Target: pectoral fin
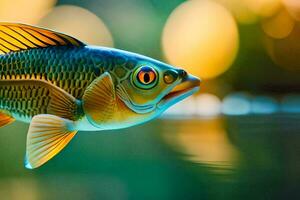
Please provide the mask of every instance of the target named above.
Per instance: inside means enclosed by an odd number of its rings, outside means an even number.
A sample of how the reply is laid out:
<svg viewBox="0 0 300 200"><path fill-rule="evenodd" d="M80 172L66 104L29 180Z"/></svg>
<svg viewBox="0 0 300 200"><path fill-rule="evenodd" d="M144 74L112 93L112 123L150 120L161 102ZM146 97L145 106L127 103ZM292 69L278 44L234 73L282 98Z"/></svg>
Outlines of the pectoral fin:
<svg viewBox="0 0 300 200"><path fill-rule="evenodd" d="M102 75L93 81L87 88L83 96L83 107L84 111L90 121L91 120L95 123L100 124L112 119L116 108L116 99L114 85L111 77L109 73L108 74L107 72Z"/></svg>
<svg viewBox="0 0 300 200"><path fill-rule="evenodd" d="M11 123L15 121L15 119L9 115L5 113L0 111L0 127L2 127Z"/></svg>
<svg viewBox="0 0 300 200"><path fill-rule="evenodd" d="M25 162L25 167L29 169L37 168L45 163L61 151L70 141L75 135L77 131L74 129L74 125L73 121L62 118L53 115L41 114L43 115L38 115L33 118L30 125L27 137L26 153Z"/></svg>

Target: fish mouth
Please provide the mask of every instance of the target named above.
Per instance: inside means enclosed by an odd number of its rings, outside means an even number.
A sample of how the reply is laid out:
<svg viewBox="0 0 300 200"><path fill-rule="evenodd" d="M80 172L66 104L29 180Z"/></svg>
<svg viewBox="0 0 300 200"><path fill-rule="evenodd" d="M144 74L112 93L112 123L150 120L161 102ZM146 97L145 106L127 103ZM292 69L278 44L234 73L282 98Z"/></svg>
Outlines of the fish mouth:
<svg viewBox="0 0 300 200"><path fill-rule="evenodd" d="M183 79L182 82L177 85L167 94L162 98L158 105L159 105L159 107L163 106L171 104L170 105L170 106L176 103L193 94L199 90L201 81L198 78L191 75L189 75Z"/></svg>

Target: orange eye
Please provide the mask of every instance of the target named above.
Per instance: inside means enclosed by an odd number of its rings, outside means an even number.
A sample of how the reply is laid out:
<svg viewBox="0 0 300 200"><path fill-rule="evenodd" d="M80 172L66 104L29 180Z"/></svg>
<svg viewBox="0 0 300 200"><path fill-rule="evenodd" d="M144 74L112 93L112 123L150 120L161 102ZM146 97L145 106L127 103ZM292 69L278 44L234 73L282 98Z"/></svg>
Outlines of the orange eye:
<svg viewBox="0 0 300 200"><path fill-rule="evenodd" d="M156 76L156 74L152 71L140 71L138 74L138 79L141 83L146 85L151 83L155 80Z"/></svg>
<svg viewBox="0 0 300 200"><path fill-rule="evenodd" d="M143 89L149 89L155 86L157 82L157 74L155 70L151 67L147 66L143 66L143 67L138 68L134 74L135 74L134 79L136 79L136 81L134 80L135 85L140 88Z"/></svg>

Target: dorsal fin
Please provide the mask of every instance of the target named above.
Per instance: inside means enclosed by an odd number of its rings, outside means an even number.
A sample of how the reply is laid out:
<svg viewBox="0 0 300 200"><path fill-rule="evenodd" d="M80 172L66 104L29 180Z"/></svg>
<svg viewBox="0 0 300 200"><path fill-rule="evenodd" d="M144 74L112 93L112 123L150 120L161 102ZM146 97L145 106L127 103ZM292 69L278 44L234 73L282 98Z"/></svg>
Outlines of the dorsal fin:
<svg viewBox="0 0 300 200"><path fill-rule="evenodd" d="M6 54L6 53L19 51L34 48L43 48L51 46L84 46L85 44L73 37L57 32L41 28L23 24L11 23L0 23L0 54Z"/></svg>

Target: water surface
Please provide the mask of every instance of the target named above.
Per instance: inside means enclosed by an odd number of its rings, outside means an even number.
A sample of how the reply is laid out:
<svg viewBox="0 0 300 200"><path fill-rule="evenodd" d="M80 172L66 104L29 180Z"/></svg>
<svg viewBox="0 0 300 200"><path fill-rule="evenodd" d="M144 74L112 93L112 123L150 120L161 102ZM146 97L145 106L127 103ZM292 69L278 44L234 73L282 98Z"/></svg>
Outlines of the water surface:
<svg viewBox="0 0 300 200"><path fill-rule="evenodd" d="M44 166L35 170L28 170L23 167L23 158L25 150L25 142L28 125L18 122L0 129L0 196L6 199L95 199L107 200L138 199L160 199L164 200L199 199L300 199L300 150L299 146L300 138L300 114L274 114L272 115L253 115L222 117L207 119L194 118L188 119L159 119L144 125L122 130L97 133L80 132L68 146L65 150Z"/></svg>

